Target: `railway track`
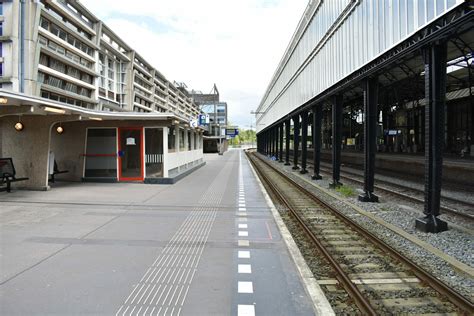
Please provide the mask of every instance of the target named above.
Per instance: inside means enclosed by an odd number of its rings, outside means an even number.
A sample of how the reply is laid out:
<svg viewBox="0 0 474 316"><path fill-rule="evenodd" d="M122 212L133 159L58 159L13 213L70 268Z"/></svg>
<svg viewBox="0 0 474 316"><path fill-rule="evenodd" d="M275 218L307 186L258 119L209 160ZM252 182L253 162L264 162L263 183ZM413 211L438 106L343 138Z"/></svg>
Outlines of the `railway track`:
<svg viewBox="0 0 474 316"><path fill-rule="evenodd" d="M315 275L331 302L331 297L338 297L333 293L345 292L356 306L360 314L367 315L420 314L434 313L447 314L474 314L474 305L467 299L434 277L336 209L317 198L312 194L256 155L249 153L249 158L265 186L276 200L281 212L289 212L300 227L295 232L304 231L318 252L332 268L330 273ZM342 306L335 314L348 313ZM334 306L339 306L341 302L332 302Z"/></svg>
<svg viewBox="0 0 474 316"><path fill-rule="evenodd" d="M424 205L424 199L423 197L424 191L416 188L405 186L387 181L376 179L377 184L373 186L380 192L410 201L419 204ZM447 196L441 196L441 202L440 209L444 212L470 221L474 221L474 204ZM363 186L364 184L363 177L359 174L347 171L342 171L340 175L341 179L345 179ZM331 174L331 169L322 167L320 170L329 175ZM410 194L415 192L419 194L418 197Z"/></svg>

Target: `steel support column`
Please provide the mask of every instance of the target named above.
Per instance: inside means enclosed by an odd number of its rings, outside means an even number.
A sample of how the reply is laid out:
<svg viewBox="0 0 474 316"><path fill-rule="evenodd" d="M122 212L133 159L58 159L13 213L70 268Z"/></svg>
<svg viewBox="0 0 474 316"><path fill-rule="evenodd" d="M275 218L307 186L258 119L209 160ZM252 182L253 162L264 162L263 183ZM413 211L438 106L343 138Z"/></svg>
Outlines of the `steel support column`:
<svg viewBox="0 0 474 316"><path fill-rule="evenodd" d="M279 162L283 162L283 124L282 122L279 126L279 144L280 142L279 150L280 148L279 157Z"/></svg>
<svg viewBox="0 0 474 316"><path fill-rule="evenodd" d="M446 75L447 47L445 42L441 43L436 43L424 49L425 73L425 96L426 100L425 111L425 197L424 212L425 216L416 220L416 229L425 232L430 232L435 233L448 230L447 223L441 220L437 217L440 213L440 198L442 179L442 152L445 128L444 122L446 87Z"/></svg>
<svg viewBox="0 0 474 316"><path fill-rule="evenodd" d="M307 148L308 128L308 112L304 110L301 114L302 126L302 137L301 141L302 149L302 154L301 169L299 173L304 174L308 172L306 169L307 163Z"/></svg>
<svg viewBox="0 0 474 316"><path fill-rule="evenodd" d="M342 117L343 95L339 94L334 96L332 110L332 170L333 168L332 175L333 178L330 187L337 187L341 185L340 180L341 149L342 135Z"/></svg>
<svg viewBox="0 0 474 316"><path fill-rule="evenodd" d="M312 177L313 180L321 179L320 170L321 146L321 137L322 117L323 113L322 112L322 105L315 105L312 110L313 114L312 134L313 154L313 161L314 171Z"/></svg>
<svg viewBox="0 0 474 316"><path fill-rule="evenodd" d="M294 136L293 145L294 143L293 150L293 165L292 169L295 170L299 169L298 165L299 147L299 141L300 141L299 137L300 123L300 119L299 115L295 115L293 118L294 124Z"/></svg>
<svg viewBox="0 0 474 316"><path fill-rule="evenodd" d="M283 165L290 165L290 129L291 121L289 118L285 123L285 130L286 134L285 145L285 164Z"/></svg>
<svg viewBox="0 0 474 316"><path fill-rule="evenodd" d="M267 155L271 156L272 154L272 131L270 128L267 132L267 143L268 143L267 147L268 147L267 151Z"/></svg>
<svg viewBox="0 0 474 316"><path fill-rule="evenodd" d="M273 145L274 150L273 152L273 156L277 157L278 148L277 145L278 145L277 140L277 127L275 126L272 128L273 132L273 141L274 147Z"/></svg>
<svg viewBox="0 0 474 316"><path fill-rule="evenodd" d="M274 133L273 128L271 128L269 129L270 145L270 157L273 157L274 153L274 135L273 135Z"/></svg>
<svg viewBox="0 0 474 316"><path fill-rule="evenodd" d="M265 155L268 155L269 153L269 142L268 131L269 130L265 131Z"/></svg>
<svg viewBox="0 0 474 316"><path fill-rule="evenodd" d="M364 111L365 115L364 126L364 193L358 196L359 201L368 202L378 202L378 197L373 193L374 189L375 157L376 151L376 138L377 116L378 92L378 83L377 78L370 78L366 80L364 90Z"/></svg>
<svg viewBox="0 0 474 316"><path fill-rule="evenodd" d="M264 152L262 150L262 137L260 133L257 137L257 151L260 153Z"/></svg>
<svg viewBox="0 0 474 316"><path fill-rule="evenodd" d="M277 161L279 158L279 127L278 125L274 127L275 133L275 155Z"/></svg>

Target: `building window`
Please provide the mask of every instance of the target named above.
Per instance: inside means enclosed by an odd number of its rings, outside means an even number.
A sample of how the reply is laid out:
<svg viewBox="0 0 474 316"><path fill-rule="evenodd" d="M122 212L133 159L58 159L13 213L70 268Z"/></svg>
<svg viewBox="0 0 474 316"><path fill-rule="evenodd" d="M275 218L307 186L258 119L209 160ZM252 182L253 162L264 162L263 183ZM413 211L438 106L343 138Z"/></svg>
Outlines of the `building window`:
<svg viewBox="0 0 474 316"><path fill-rule="evenodd" d="M122 61L115 58L107 55L103 53L99 53L99 96L104 97L112 101L117 102L122 106L125 96L124 92L125 90L125 65ZM136 101L138 103L142 102Z"/></svg>
<svg viewBox="0 0 474 316"><path fill-rule="evenodd" d="M69 33L62 29L57 25L49 21L43 17L41 17L40 22L40 26L45 29L54 35L67 42L71 45L91 56L94 56L94 51L91 47L77 39L75 36Z"/></svg>

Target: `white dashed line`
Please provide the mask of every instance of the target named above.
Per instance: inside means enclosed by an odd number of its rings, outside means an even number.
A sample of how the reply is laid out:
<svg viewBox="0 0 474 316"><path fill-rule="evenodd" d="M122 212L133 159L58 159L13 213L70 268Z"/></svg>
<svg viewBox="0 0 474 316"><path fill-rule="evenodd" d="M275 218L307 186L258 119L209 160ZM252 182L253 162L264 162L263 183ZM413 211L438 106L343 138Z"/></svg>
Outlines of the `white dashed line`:
<svg viewBox="0 0 474 316"><path fill-rule="evenodd" d="M248 231L239 231L238 234L239 237L248 237Z"/></svg>
<svg viewBox="0 0 474 316"><path fill-rule="evenodd" d="M249 247L249 241L247 240L238 240L238 246L241 247Z"/></svg>
<svg viewBox="0 0 474 316"><path fill-rule="evenodd" d="M237 216L247 216L247 213L245 212L244 212L237 213Z"/></svg>
<svg viewBox="0 0 474 316"><path fill-rule="evenodd" d="M246 259L250 258L250 251L238 251L238 258L245 259Z"/></svg>
<svg viewBox="0 0 474 316"><path fill-rule="evenodd" d="M238 264L238 273L244 274L248 274L252 273L251 270L251 265L249 264Z"/></svg>
<svg viewBox="0 0 474 316"><path fill-rule="evenodd" d="M238 316L255 316L255 306L253 305L240 305L239 303L238 308Z"/></svg>
<svg viewBox="0 0 474 316"><path fill-rule="evenodd" d="M247 229L248 227L248 225L246 224L238 224L238 228L241 229Z"/></svg>
<svg viewBox="0 0 474 316"><path fill-rule="evenodd" d="M238 221L242 222L246 222L247 220L248 219L244 217L240 217L239 216Z"/></svg>
<svg viewBox="0 0 474 316"><path fill-rule="evenodd" d="M239 281L238 284L238 293L246 294L250 294L253 293L253 283L251 282L245 282Z"/></svg>
<svg viewBox="0 0 474 316"><path fill-rule="evenodd" d="M239 203L239 205L237 206L242 207L246 207L246 204L244 203Z"/></svg>
<svg viewBox="0 0 474 316"><path fill-rule="evenodd" d="M238 210L241 211L246 211L246 208L244 207L239 207Z"/></svg>

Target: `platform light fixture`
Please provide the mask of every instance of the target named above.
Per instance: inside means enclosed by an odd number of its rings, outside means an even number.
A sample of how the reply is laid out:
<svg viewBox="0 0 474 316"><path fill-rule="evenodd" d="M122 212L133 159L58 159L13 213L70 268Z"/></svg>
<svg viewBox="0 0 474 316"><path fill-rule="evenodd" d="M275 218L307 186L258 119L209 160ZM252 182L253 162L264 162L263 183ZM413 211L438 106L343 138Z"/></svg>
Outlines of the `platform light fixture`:
<svg viewBox="0 0 474 316"><path fill-rule="evenodd" d="M23 130L24 128L24 126L22 122L21 121L21 116L18 117L18 121L14 126L15 130L19 132Z"/></svg>
<svg viewBox="0 0 474 316"><path fill-rule="evenodd" d="M63 109L59 109L50 107L45 106L47 107L44 107L44 111L60 114L64 114L67 112Z"/></svg>
<svg viewBox="0 0 474 316"><path fill-rule="evenodd" d="M102 121L103 119L99 117L89 117L90 120Z"/></svg>
<svg viewBox="0 0 474 316"><path fill-rule="evenodd" d="M64 131L64 129L61 125L61 124L56 128L56 132L59 134L62 134Z"/></svg>
<svg viewBox="0 0 474 316"><path fill-rule="evenodd" d="M25 128L24 127L23 123L19 122L17 122L14 126L15 130L20 132L21 131Z"/></svg>
<svg viewBox="0 0 474 316"><path fill-rule="evenodd" d="M5 97L0 97L0 104L7 104L8 103L8 99Z"/></svg>

